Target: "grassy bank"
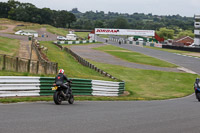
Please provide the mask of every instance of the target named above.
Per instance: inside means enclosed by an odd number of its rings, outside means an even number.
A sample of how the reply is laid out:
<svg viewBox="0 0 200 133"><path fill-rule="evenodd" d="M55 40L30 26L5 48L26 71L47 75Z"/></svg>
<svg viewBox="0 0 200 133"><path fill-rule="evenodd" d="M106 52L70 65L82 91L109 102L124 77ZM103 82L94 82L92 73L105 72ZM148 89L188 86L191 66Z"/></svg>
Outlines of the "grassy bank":
<svg viewBox="0 0 200 133"><path fill-rule="evenodd" d="M162 99L167 99L181 97L189 95L193 93L194 92L193 88L193 84L195 79L197 75L185 73L165 72L160 71L146 70L128 68L119 66L100 63L99 63L92 61L90 61L98 67L108 72L114 76L116 77L124 80L126 84L126 90L130 92L130 95L127 97L121 98L125 100L130 100L141 99L150 100L155 99L153 100Z"/></svg>
<svg viewBox="0 0 200 133"><path fill-rule="evenodd" d="M25 72L17 72L2 70L0 70L0 76L32 76L45 77L53 77L56 75L52 75L38 74L33 74Z"/></svg>
<svg viewBox="0 0 200 133"><path fill-rule="evenodd" d="M62 52L56 45L52 44L52 42L41 42L42 45L48 48L48 52L47 55L50 60L50 61L54 62L58 62L59 66L57 67L64 69L66 74L69 76L67 77L78 78L91 79L108 80L112 80L109 78L105 77L91 69L87 67L83 66L79 63L69 54L63 50Z"/></svg>
<svg viewBox="0 0 200 133"><path fill-rule="evenodd" d="M104 52L108 53L114 56L119 58L130 62L142 64L155 66L164 67L178 67L175 65L161 60L148 56L147 56L143 54L127 50L127 49L120 48L115 46L110 45L106 45L101 47L95 48L94 49L103 51Z"/></svg>
<svg viewBox="0 0 200 133"><path fill-rule="evenodd" d="M19 40L13 39L2 37L0 37L0 54L5 54L13 56L16 56L18 53L19 46L20 44Z"/></svg>
<svg viewBox="0 0 200 133"><path fill-rule="evenodd" d="M75 32L76 35L84 39L88 39L88 34L91 32Z"/></svg>
<svg viewBox="0 0 200 133"><path fill-rule="evenodd" d="M0 30L4 30L8 28L9 27L4 26L0 26Z"/></svg>
<svg viewBox="0 0 200 133"><path fill-rule="evenodd" d="M75 100L85 101L83 100L92 101L115 101L120 100L124 101L135 100L161 100L181 97L189 95L193 93L194 92L193 87L194 79L198 76L193 74L183 73L165 72L148 70L144 70L128 68L123 67L119 66L111 65L90 61L98 67L102 69L103 69L111 74L116 77L124 80L126 84L126 91L129 91L130 95L126 96L112 97L87 96L77 96L76 95ZM4 98L0 98L0 102L4 103L21 102L28 101L26 102L43 101L53 101L53 100L52 96L48 96L46 97L24 97Z"/></svg>

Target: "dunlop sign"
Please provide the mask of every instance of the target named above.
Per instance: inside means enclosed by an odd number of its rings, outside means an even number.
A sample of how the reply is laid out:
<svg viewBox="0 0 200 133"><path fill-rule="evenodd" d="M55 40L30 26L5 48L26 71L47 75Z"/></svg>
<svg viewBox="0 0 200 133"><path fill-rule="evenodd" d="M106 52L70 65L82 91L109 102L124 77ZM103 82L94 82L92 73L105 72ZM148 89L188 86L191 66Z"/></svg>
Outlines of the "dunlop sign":
<svg viewBox="0 0 200 133"><path fill-rule="evenodd" d="M95 28L95 34L102 34L117 35L128 35L143 36L155 36L155 31L153 30L141 30L125 29L111 29L99 28Z"/></svg>

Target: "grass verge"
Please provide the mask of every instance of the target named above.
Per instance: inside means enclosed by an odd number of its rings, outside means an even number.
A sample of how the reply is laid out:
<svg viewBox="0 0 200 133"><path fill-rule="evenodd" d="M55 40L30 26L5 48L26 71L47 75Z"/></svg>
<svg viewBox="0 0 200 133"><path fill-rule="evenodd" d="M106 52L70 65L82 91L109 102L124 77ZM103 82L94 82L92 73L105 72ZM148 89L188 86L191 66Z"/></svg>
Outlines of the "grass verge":
<svg viewBox="0 0 200 133"><path fill-rule="evenodd" d="M62 51L55 45L51 43L53 42L41 42L42 45L48 48L47 58L51 60L50 61L54 62L58 62L59 66L57 67L64 69L68 77L77 78L91 79L108 80L112 80L109 78L105 77L91 69L87 67L83 66L79 63L69 54L63 50Z"/></svg>
<svg viewBox="0 0 200 133"><path fill-rule="evenodd" d="M0 76L33 76L46 77L53 77L56 75L51 75L37 74L33 74L25 72L15 72L11 71L1 70L0 72Z"/></svg>
<svg viewBox="0 0 200 133"><path fill-rule="evenodd" d="M0 26L0 30L4 30L8 28L9 27L4 26Z"/></svg>
<svg viewBox="0 0 200 133"><path fill-rule="evenodd" d="M103 69L111 74L116 77L124 80L126 84L126 91L130 91L130 95L126 96L112 97L87 96L77 96L76 95L75 100L84 101L116 101L120 100L121 101L142 100L161 100L168 99L177 98L189 95L193 93L194 92L193 88L193 84L195 79L197 75L185 73L165 72L160 71L144 70L128 68L119 66L100 63L95 62L93 61L89 61L94 64L98 67L102 69ZM53 100L52 96L46 96L48 97L41 96L43 97L24 97L4 98L0 98L0 102L4 103L21 102L47 101L53 101Z"/></svg>
<svg viewBox="0 0 200 133"><path fill-rule="evenodd" d="M113 75L114 77L125 80L126 85L126 90L130 92L130 95L126 97L122 97L123 100L133 100L138 99L149 100L153 100L168 99L181 97L189 95L193 93L194 92L193 88L193 84L195 79L197 75L186 73L166 72L149 70L145 70L128 68L120 66L112 65L90 61L92 63L98 67Z"/></svg>
<svg viewBox="0 0 200 133"><path fill-rule="evenodd" d="M19 40L7 38L5 37L0 37L0 54L5 54L13 56L16 56L17 55L20 43Z"/></svg>
<svg viewBox="0 0 200 133"><path fill-rule="evenodd" d="M88 39L88 34L91 32L75 32L75 33L77 36L82 38L86 40Z"/></svg>
<svg viewBox="0 0 200 133"><path fill-rule="evenodd" d="M103 51L104 52L108 53L114 56L127 61L141 64L156 66L163 67L169 67L173 68L177 67L176 65L160 60L143 54L131 51L125 49L110 45L106 45L101 47L95 48L94 49Z"/></svg>

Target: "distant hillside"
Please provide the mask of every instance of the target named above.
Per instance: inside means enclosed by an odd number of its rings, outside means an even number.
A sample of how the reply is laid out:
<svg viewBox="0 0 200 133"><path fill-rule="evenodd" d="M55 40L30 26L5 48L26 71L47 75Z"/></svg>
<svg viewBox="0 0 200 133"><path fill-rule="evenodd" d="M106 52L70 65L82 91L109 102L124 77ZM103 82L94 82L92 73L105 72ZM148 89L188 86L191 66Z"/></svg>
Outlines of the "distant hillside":
<svg viewBox="0 0 200 133"><path fill-rule="evenodd" d="M30 3L21 3L17 1L13 0L9 0L6 4L6 2L0 2L0 18L8 18L14 20L28 22L42 24L48 24L56 27L60 27L64 28L69 27L72 22L76 21L76 17L71 13L65 10L58 11L52 10L48 8L41 8L43 9L38 8L34 5Z"/></svg>
<svg viewBox="0 0 200 133"><path fill-rule="evenodd" d="M120 28L139 29L148 29L157 30L161 28L162 27L166 27L166 28L175 30L175 32L178 30L193 30L193 18L191 17L183 17L179 15L166 16L152 15L151 13L147 14L141 13L136 13L130 14L126 13L124 14L112 12L105 13L102 11L98 12L88 11L84 13L81 13L76 7L69 12L73 12L77 19L77 21L72 24L72 28L85 29L94 29L95 27L116 28Z"/></svg>

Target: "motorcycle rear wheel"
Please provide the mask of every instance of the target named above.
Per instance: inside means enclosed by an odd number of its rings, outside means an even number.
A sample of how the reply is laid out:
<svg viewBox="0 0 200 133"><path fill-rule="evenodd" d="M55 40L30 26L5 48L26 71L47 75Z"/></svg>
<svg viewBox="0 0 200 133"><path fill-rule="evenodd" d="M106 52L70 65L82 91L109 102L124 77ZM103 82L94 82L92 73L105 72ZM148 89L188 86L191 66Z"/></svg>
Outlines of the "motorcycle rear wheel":
<svg viewBox="0 0 200 133"><path fill-rule="evenodd" d="M196 93L196 97L200 103L200 93Z"/></svg>
<svg viewBox="0 0 200 133"><path fill-rule="evenodd" d="M54 93L53 100L54 98L54 102L56 105L60 105L62 103L62 99L61 95L59 91L57 91Z"/></svg>
<svg viewBox="0 0 200 133"><path fill-rule="evenodd" d="M73 104L74 102L74 98L73 94L71 94L68 100L69 105L70 104Z"/></svg>

